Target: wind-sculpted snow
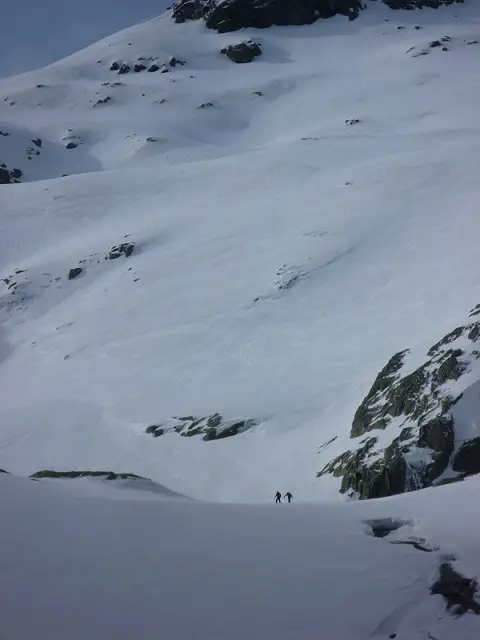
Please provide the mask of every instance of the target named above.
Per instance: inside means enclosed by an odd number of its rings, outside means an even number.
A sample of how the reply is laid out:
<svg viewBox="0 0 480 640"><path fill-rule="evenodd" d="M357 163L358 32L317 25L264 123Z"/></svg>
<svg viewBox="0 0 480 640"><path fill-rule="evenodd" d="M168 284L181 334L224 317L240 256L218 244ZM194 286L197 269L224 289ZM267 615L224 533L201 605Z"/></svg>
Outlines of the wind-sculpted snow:
<svg viewBox="0 0 480 640"><path fill-rule="evenodd" d="M382 501L344 504L216 505L116 487L122 480L69 479L35 481L2 474L0 480L2 523L0 530L0 562L3 577L0 607L3 634L8 638L47 637L52 640L110 637L120 639L164 637L175 640L194 637L203 640L262 638L315 640L319 637L365 640L369 638L423 640L450 638L477 640L478 632L479 595L477 591L479 522L477 514L478 478L471 478L460 485L439 488ZM386 536L374 537L371 526L389 526Z"/></svg>

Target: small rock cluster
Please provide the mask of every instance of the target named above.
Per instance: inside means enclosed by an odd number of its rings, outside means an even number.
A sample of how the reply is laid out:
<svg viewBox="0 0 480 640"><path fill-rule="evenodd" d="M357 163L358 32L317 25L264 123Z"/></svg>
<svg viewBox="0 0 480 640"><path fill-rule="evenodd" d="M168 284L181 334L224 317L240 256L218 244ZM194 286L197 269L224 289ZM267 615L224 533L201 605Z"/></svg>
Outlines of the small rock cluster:
<svg viewBox="0 0 480 640"><path fill-rule="evenodd" d="M248 430L259 424L255 419L243 419L239 420L227 419L217 413L204 417L193 416L181 417L175 417L162 421L161 423L152 425L146 428L146 433L154 437L158 437L168 433L176 433L184 437L201 436L204 441L209 441L228 438Z"/></svg>
<svg viewBox="0 0 480 640"><path fill-rule="evenodd" d="M111 63L110 68L111 71L116 71L120 76L131 72L138 73L145 71L153 73L159 71L162 73L167 73L170 69L175 67L178 65L184 65L185 61L180 60L172 55L166 63L160 64L156 58L152 57L148 58L140 57L135 63L125 62L120 60L116 60Z"/></svg>

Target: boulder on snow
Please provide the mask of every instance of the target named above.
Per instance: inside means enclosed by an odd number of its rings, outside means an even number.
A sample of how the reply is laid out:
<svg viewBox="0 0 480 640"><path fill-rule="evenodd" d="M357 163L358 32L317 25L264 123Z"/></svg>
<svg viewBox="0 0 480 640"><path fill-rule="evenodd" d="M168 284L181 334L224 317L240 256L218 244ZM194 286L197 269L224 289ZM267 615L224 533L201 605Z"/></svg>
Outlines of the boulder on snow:
<svg viewBox="0 0 480 640"><path fill-rule="evenodd" d="M122 243L118 245L113 246L106 255L105 258L111 260L116 259L122 256L129 257L131 256L133 252L135 247L135 243L131 242L125 242L127 243Z"/></svg>
<svg viewBox="0 0 480 640"><path fill-rule="evenodd" d="M221 53L227 56L232 61L238 64L251 62L256 57L262 53L260 44L252 41L245 41L234 45L230 45L222 49Z"/></svg>
<svg viewBox="0 0 480 640"><path fill-rule="evenodd" d="M156 72L160 70L159 64L153 63L148 67L148 72Z"/></svg>
<svg viewBox="0 0 480 640"><path fill-rule="evenodd" d="M78 144L72 141L69 141L66 145L66 147L65 148L69 150L74 149L78 147Z"/></svg>
<svg viewBox="0 0 480 640"><path fill-rule="evenodd" d="M76 267L69 270L68 279L71 280L72 280L79 276L83 271L83 269L79 267Z"/></svg>
<svg viewBox="0 0 480 640"><path fill-rule="evenodd" d="M122 65L122 62L120 61L114 61L111 63L110 70L113 71L119 71Z"/></svg>
<svg viewBox="0 0 480 640"><path fill-rule="evenodd" d="M137 73L147 70L147 66L142 62L138 62L134 64L133 70L136 74Z"/></svg>

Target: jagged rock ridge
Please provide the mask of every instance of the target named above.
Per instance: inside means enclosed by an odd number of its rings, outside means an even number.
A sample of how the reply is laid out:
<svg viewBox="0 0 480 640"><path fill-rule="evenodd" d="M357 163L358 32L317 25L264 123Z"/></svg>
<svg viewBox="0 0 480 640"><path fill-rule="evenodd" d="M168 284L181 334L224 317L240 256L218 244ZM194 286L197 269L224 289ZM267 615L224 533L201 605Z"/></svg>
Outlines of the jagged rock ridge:
<svg viewBox="0 0 480 640"><path fill-rule="evenodd" d="M455 429L454 407L461 399L465 390L477 382L480 376L475 374L475 362L480 358L480 352L474 345L480 338L480 321L473 321L452 331L429 349L426 361L410 372L405 362L410 350L396 353L377 376L369 392L354 415L350 437L357 440L356 446L333 459L317 475L332 474L342 478L341 492L349 492L361 498L384 497L433 485L447 469L462 476L480 472L480 438L461 439ZM378 438L379 431L389 430L390 438ZM480 313L478 304L469 315L473 318Z"/></svg>
<svg viewBox="0 0 480 640"><path fill-rule="evenodd" d="M249 27L258 28L267 28L274 25L282 26L311 24L320 19L326 19L339 14L345 15L351 20L356 18L361 10L367 6L359 0L294 0L287 2L280 0L177 0L172 7L172 16L177 24L189 20L204 19L207 27L223 33ZM382 0L386 5L393 9L412 9L424 7L437 8L442 5L448 5L461 0Z"/></svg>

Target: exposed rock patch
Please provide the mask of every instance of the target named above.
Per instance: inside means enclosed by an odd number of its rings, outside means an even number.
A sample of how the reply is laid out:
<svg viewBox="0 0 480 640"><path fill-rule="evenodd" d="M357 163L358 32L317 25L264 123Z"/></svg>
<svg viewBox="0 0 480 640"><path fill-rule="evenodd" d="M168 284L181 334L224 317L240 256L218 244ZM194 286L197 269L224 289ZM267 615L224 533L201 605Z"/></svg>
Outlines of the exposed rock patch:
<svg viewBox="0 0 480 640"><path fill-rule="evenodd" d="M480 473L480 436L469 441L462 445L454 457L452 464L452 468L456 472L464 474L475 474Z"/></svg>
<svg viewBox="0 0 480 640"><path fill-rule="evenodd" d="M180 23L190 20L204 19L207 27L221 33L235 31L244 28L267 28L274 25L282 26L312 24L317 20L330 18L338 14L344 15L351 20L355 19L361 10L369 6L358 0L294 0L287 2L280 0L177 0L172 7L172 17L176 23ZM391 9L413 9L425 7L437 8L460 0L382 0Z"/></svg>
<svg viewBox="0 0 480 640"><path fill-rule="evenodd" d="M117 259L123 255L127 258L131 256L135 248L135 243L131 242L125 242L127 243L122 243L118 245L113 246L106 255L104 259L112 260Z"/></svg>
<svg viewBox="0 0 480 640"><path fill-rule="evenodd" d="M260 44L252 41L248 41L222 48L221 53L227 56L232 61L238 64L251 62L255 57L260 56L262 52Z"/></svg>
<svg viewBox="0 0 480 640"><path fill-rule="evenodd" d="M0 184L10 184L19 183L22 176L23 176L23 172L19 169L11 169L10 171L4 163L0 163Z"/></svg>
<svg viewBox="0 0 480 640"><path fill-rule="evenodd" d="M167 433L176 433L185 437L202 436L203 440L208 441L222 439L237 435L252 428L259 423L253 419L240 419L242 420L226 419L218 413L203 417L192 416L180 417L175 417L150 426L146 428L146 432L154 437L158 437Z"/></svg>
<svg viewBox="0 0 480 640"><path fill-rule="evenodd" d="M477 595L477 584L476 580L467 578L454 570L450 564L442 563L439 569L439 578L431 587L431 593L434 595L438 594L443 596L446 601L447 610L453 609L454 614L461 615L470 611L476 615L480 615L480 600Z"/></svg>
<svg viewBox="0 0 480 640"><path fill-rule="evenodd" d="M68 478L70 479L88 477L98 477L103 478L106 480L129 479L148 479L137 475L128 473L120 473L118 474L111 471L64 471L42 470L31 475L30 477L34 479L40 479L49 478L53 479Z"/></svg>
<svg viewBox="0 0 480 640"><path fill-rule="evenodd" d="M395 354L380 372L354 415L350 436L356 441L354 446L325 465L318 475L332 474L342 478L341 492L349 492L360 498L377 498L413 490L435 484L451 464L454 472L465 475L480 472L480 438L460 439L455 432L454 407L461 400L464 390L480 379L472 373L479 352L475 344L480 338L480 323L475 321L454 329L429 349L424 363L413 370L409 370L406 361L409 351L405 350ZM479 312L478 304L470 313L470 317L476 316ZM390 434L388 438L378 435L387 428Z"/></svg>
<svg viewBox="0 0 480 640"><path fill-rule="evenodd" d="M79 267L76 267L69 270L68 279L71 280L72 280L79 276L83 271L83 269Z"/></svg>

